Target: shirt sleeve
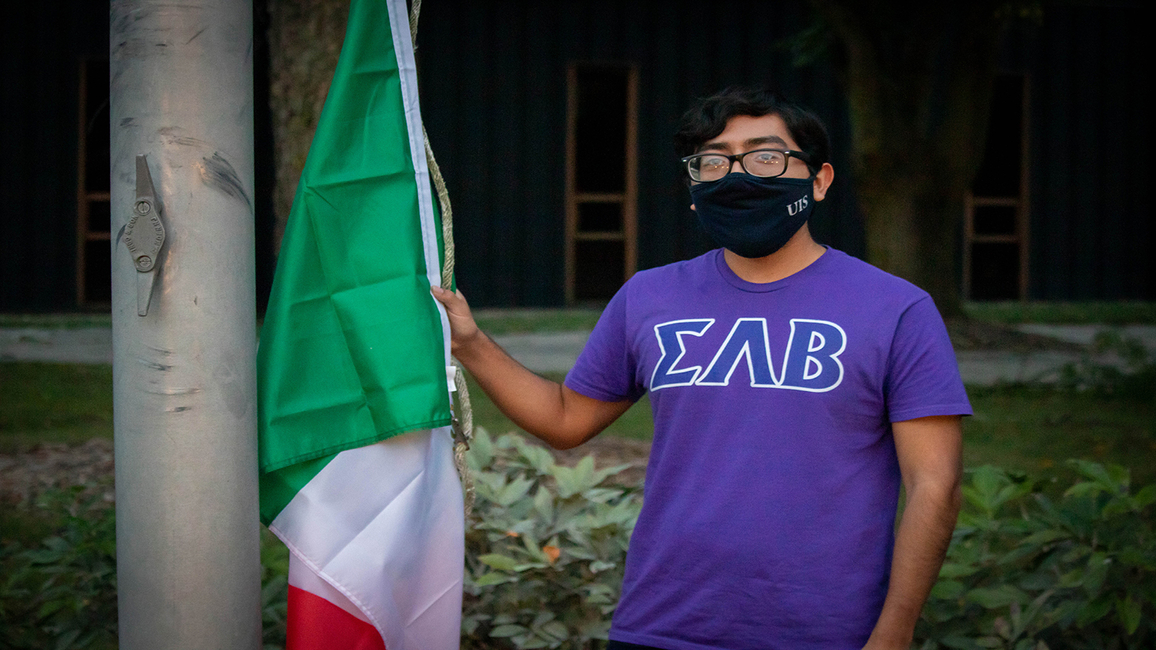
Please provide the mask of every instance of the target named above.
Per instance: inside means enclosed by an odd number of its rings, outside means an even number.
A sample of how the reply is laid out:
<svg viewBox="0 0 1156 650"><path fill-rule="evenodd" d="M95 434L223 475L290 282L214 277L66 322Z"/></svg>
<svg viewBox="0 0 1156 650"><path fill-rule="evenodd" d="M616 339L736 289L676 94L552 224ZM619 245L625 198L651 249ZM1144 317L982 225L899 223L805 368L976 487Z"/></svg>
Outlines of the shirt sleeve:
<svg viewBox="0 0 1156 650"><path fill-rule="evenodd" d="M603 401L638 400L646 390L637 379L636 357L631 347L628 333L627 306L630 283L628 282L616 294L603 312L574 366L566 376L565 385L580 394Z"/></svg>
<svg viewBox="0 0 1156 650"><path fill-rule="evenodd" d="M972 410L963 385L952 346L942 319L931 298L926 296L910 306L899 318L891 347L885 384L887 407L890 421L895 422L936 415L972 415Z"/></svg>

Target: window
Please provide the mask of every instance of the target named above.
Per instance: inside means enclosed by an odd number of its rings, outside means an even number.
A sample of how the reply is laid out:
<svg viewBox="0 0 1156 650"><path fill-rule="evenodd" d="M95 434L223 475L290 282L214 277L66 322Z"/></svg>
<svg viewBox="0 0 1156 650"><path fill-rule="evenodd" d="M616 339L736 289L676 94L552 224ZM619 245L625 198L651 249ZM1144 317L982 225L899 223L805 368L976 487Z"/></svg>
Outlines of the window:
<svg viewBox="0 0 1156 650"><path fill-rule="evenodd" d="M566 212L565 279L567 304L607 301L636 270L637 136L638 73L634 66L623 64L577 64L569 66L567 80L568 88L565 204Z"/></svg>
<svg viewBox="0 0 1156 650"><path fill-rule="evenodd" d="M1017 74L1001 74L995 77L984 158L970 192L965 201L964 295L975 300L1026 299L1028 280L1028 134L1027 123L1028 89L1025 77Z"/></svg>
<svg viewBox="0 0 1156 650"><path fill-rule="evenodd" d="M103 306L111 303L110 182L109 63L106 58L83 59L80 63L79 79L78 185L76 299L79 306Z"/></svg>

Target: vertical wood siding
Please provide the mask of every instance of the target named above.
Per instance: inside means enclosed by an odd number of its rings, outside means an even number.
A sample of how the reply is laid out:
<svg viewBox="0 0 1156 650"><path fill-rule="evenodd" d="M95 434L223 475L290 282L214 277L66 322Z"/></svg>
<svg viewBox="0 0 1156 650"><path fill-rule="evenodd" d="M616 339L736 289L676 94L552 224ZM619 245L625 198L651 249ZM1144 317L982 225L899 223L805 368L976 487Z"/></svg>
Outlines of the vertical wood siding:
<svg viewBox="0 0 1156 650"><path fill-rule="evenodd" d="M863 253L862 228L856 215L847 159L847 119L831 72L821 68L796 69L777 43L803 26L807 18L801 3L731 2L708 4L684 2L472 2L441 0L424 4L418 41L423 109L432 144L445 172L454 204L459 280L477 305L559 305L564 295L565 66L572 62L630 62L640 69L638 246L639 268L644 269L690 257L714 247L698 228L670 140L679 117L693 99L732 84L764 83L817 111L829 125L836 150L837 188L819 212L814 227L819 239L857 255Z"/></svg>
<svg viewBox="0 0 1156 650"><path fill-rule="evenodd" d="M424 4L418 50L424 115L454 201L461 284L476 305L558 305L563 302L565 71L570 62L618 61L636 63L640 70L638 245L639 269L688 258L713 246L696 225L670 139L679 115L694 98L736 83L765 83L816 111L829 125L834 149L835 185L811 223L817 238L857 256L863 254L862 220L857 212L848 156L848 122L841 93L830 70L822 64L797 69L779 43L809 22L806 2L741 0L713 2L610 0L535 2L527 0L432 0ZM1030 88L1030 299L1156 299L1156 254L1149 184L1153 117L1144 93L1153 84L1143 3L1121 3L1126 6L1044 4L1043 23L1021 29L1007 41L1004 68L1028 73ZM0 311L75 309L78 57L107 55L108 4L100 1L46 0L14 4L4 26L0 150ZM258 219L267 252L271 239L268 179L258 189ZM258 120L267 117L267 106L257 106ZM267 289L267 268L258 291Z"/></svg>
<svg viewBox="0 0 1156 650"><path fill-rule="evenodd" d="M1027 63L1032 80L1031 137L1032 243L1029 297L1046 300L1121 299L1156 299L1156 265L1152 249L1156 242L1150 185L1152 174L1152 103L1144 99L1153 82L1148 26L1139 7L1047 6Z"/></svg>

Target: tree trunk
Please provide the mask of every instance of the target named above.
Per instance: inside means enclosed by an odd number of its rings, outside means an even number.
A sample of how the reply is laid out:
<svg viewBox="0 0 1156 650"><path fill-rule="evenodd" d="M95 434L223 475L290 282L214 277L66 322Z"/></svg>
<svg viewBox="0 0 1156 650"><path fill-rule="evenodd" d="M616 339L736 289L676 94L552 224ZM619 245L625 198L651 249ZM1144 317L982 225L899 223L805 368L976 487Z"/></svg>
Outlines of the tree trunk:
<svg viewBox="0 0 1156 650"><path fill-rule="evenodd" d="M810 0L841 49L836 62L847 92L852 132L852 162L864 214L868 261L929 291L946 318L963 315L957 259L965 199L983 155L997 47L1001 30L995 3L925 3L915 6L878 0L874 2Z"/></svg>
<svg viewBox="0 0 1156 650"><path fill-rule="evenodd" d="M961 316L962 308L956 264L958 256L958 227L963 208L963 192L945 192L934 174L929 174L924 170L904 170L878 178L869 174L859 182L860 202L866 215L867 255L870 262L889 272L909 280L929 292L945 317Z"/></svg>

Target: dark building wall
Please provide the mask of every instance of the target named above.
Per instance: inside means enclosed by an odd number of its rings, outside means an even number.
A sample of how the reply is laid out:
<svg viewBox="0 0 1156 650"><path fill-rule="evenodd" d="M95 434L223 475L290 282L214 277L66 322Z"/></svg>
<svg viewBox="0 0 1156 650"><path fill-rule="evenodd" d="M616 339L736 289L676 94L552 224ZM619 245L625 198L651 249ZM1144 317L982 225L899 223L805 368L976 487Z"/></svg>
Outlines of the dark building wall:
<svg viewBox="0 0 1156 650"><path fill-rule="evenodd" d="M1150 22L1141 8L1100 6L1047 6L1027 61L1031 82L1031 221L1030 298L1048 300L1118 299L1156 299L1156 266L1151 248L1156 241L1149 186L1152 176L1152 118L1147 93L1152 87Z"/></svg>
<svg viewBox="0 0 1156 650"><path fill-rule="evenodd" d="M832 74L823 68L795 68L778 43L807 24L804 3L729 2L710 5L686 2L474 2L443 0L423 5L418 42L422 107L431 143L446 176L454 208L459 282L476 305L559 305L563 299L564 205L567 64L589 62L627 62L639 66L638 158L639 162L638 241L639 269L688 258L714 246L698 230L670 139L678 118L693 99L732 84L762 83L814 109L829 125L835 149L836 186L813 222L817 238L854 254L863 254L862 221L856 216L847 156L848 128L842 100Z"/></svg>
<svg viewBox="0 0 1156 650"><path fill-rule="evenodd" d="M0 35L4 69L0 82L4 95L0 107L0 240L0 311L57 311L77 309L78 154L80 67L88 59L98 68L106 66L109 54L109 3L101 0L47 0L35 3L21 2L9 6ZM273 273L272 138L268 107L268 61L265 0L254 0L256 32L254 46L256 178L256 283L259 303L263 306ZM88 244L97 261L89 282L109 282L99 267L108 264L107 242L95 241ZM108 135L107 108L91 107L101 118L84 125L93 140ZM108 285L88 291L95 299L88 308L107 309ZM89 172L108 176L108 162L96 160ZM96 87L90 95L105 97L108 90ZM100 179L95 184L107 188L107 180ZM107 76L95 81L107 85Z"/></svg>
<svg viewBox="0 0 1156 650"><path fill-rule="evenodd" d="M566 67L569 62L632 62L640 70L638 248L640 269L690 257L711 247L696 225L669 139L679 115L693 98L734 83L763 82L813 108L829 125L834 146L835 186L811 223L818 239L856 255L863 255L862 219L857 215L848 159L848 123L843 100L831 71L821 64L797 69L779 43L809 23L806 3L741 0L712 3L589 0L552 2L439 0L424 5L419 40L423 109L432 143L447 176L455 207L460 281L476 305L558 305L563 299ZM1030 91L1030 298L1052 300L1105 299L1156 299L1156 264L1150 251L1154 241L1148 190L1151 125L1144 94L1153 81L1144 46L1146 24L1137 7L1048 5L1041 22L1010 41L1004 68L1028 73ZM99 0L46 0L10 6L2 31L3 64L0 147L0 311L75 309L77 181L78 69L81 57L107 57L108 4ZM258 291L263 296L269 281L272 256L271 170L272 144L265 101L264 38L256 38L257 157ZM264 0L256 0L256 29L266 25Z"/></svg>
<svg viewBox="0 0 1156 650"><path fill-rule="evenodd" d="M47 0L34 3L20 2L7 7L0 40L4 70L0 80L4 95L0 105L0 212L0 309L48 310L75 307L76 281L77 150L79 66L82 56L107 57L108 3L75 0Z"/></svg>
<svg viewBox="0 0 1156 650"><path fill-rule="evenodd" d="M646 268L693 256L712 245L698 231L669 141L679 114L693 98L733 83L764 83L816 110L831 128L836 172L834 191L811 225L819 239L856 255L863 255L862 219L858 217L847 155L849 136L843 99L830 70L820 64L798 69L778 44L809 23L805 2L728 2L709 5L683 2L472 2L445 0L425 6L419 43L425 117L433 144L443 163L457 209L460 281L478 305L558 304L563 296L565 95L565 72L568 62L631 61L640 67L638 267ZM1002 69L1026 73L1030 95L1029 299L1156 299L1156 266L1149 251L1155 240L1147 192L1151 127L1141 95L1153 82L1143 47L1146 25L1137 6L1069 6L1046 4L1040 22L1020 24L1007 43Z"/></svg>

